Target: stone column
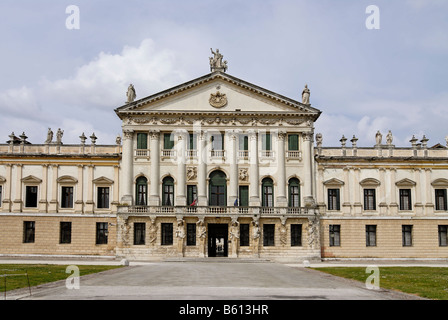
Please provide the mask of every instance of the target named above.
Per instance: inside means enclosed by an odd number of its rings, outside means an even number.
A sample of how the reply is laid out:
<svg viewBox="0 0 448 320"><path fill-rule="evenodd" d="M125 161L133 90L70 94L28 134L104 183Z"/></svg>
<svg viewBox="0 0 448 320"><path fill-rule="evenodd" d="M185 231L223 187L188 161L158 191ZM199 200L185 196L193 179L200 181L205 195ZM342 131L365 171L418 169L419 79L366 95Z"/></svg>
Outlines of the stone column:
<svg viewBox="0 0 448 320"><path fill-rule="evenodd" d="M51 199L49 205L49 213L57 213L58 209L58 182L57 183L58 177L58 169L59 165L55 164L52 165L52 184Z"/></svg>
<svg viewBox="0 0 448 320"><path fill-rule="evenodd" d="M260 190L259 183L259 172L258 149L258 133L254 130L249 130L250 150L250 160L249 179L250 183L249 192L250 197L249 198L249 206L260 206L261 204L259 194Z"/></svg>
<svg viewBox="0 0 448 320"><path fill-rule="evenodd" d="M363 201L362 197L363 197L363 190L360 185L360 168L352 168L353 176L353 182L354 202L354 215L361 214L363 206L363 203L360 201Z"/></svg>
<svg viewBox="0 0 448 320"><path fill-rule="evenodd" d="M47 196L48 184L48 164L43 164L42 167L42 181L40 194L39 207L39 211L42 212L47 212L48 206Z"/></svg>
<svg viewBox="0 0 448 320"><path fill-rule="evenodd" d="M390 210L389 215L394 215L398 213L398 204L396 198L397 194L396 181L396 168L391 168L390 171L390 196L391 202L389 206Z"/></svg>
<svg viewBox="0 0 448 320"><path fill-rule="evenodd" d="M286 132L279 131L277 137L277 148L278 152L277 157L277 202L276 206L281 207L288 207L288 202L286 196L286 184L285 153L285 144Z"/></svg>
<svg viewBox="0 0 448 320"><path fill-rule="evenodd" d="M206 145L207 141L207 131L201 130L197 132L198 142L198 169L197 173L198 185L198 206L206 206L207 204L207 160L208 158Z"/></svg>
<svg viewBox="0 0 448 320"><path fill-rule="evenodd" d="M160 200L160 191L159 193L160 185L160 141L159 143L160 135L160 131L151 131L150 134L150 183L149 206L159 206L161 201Z"/></svg>
<svg viewBox="0 0 448 320"><path fill-rule="evenodd" d="M10 212L12 208L11 207L12 203L11 198L12 178L12 164L8 163L6 165L5 163L6 169L6 182L4 185L3 196L4 198L2 202L3 212Z"/></svg>
<svg viewBox="0 0 448 320"><path fill-rule="evenodd" d="M95 166L93 165L87 165L88 169L87 188L87 197L85 207L85 212L88 213L93 213L94 208L93 193L93 184L94 170Z"/></svg>
<svg viewBox="0 0 448 320"><path fill-rule="evenodd" d="M435 206L433 200L431 182L431 177L432 169L430 168L425 168L425 182L424 189L426 190L426 194L425 209L427 215L430 215L434 213L434 208Z"/></svg>
<svg viewBox="0 0 448 320"><path fill-rule="evenodd" d="M186 140L189 134L181 133L177 133L177 143L176 147L177 151L177 181L175 198L175 202L176 206L186 206Z"/></svg>
<svg viewBox="0 0 448 320"><path fill-rule="evenodd" d="M386 190L385 175L385 171L387 171L383 168L379 168L380 180L380 188L379 186L380 193L379 206L379 210L381 215L385 215L387 212Z"/></svg>
<svg viewBox="0 0 448 320"><path fill-rule="evenodd" d="M351 203L350 192L352 185L351 187L352 184L350 180L350 169L349 167L345 167L343 168L344 176L344 183L345 183L343 187L343 197L344 201L342 203L342 210L345 215L350 215L351 213Z"/></svg>
<svg viewBox="0 0 448 320"><path fill-rule="evenodd" d="M133 193L132 189L133 183L133 154L134 150L133 145L133 141L134 131L126 129L123 132L122 167L122 185L123 189L122 193L121 202L124 204L133 205Z"/></svg>
<svg viewBox="0 0 448 320"><path fill-rule="evenodd" d="M312 163L312 154L311 150L312 146L312 142L313 132L307 132L303 134L303 149L304 171L305 171L304 178L304 203L305 207L314 207L315 203L312 190L313 190Z"/></svg>
<svg viewBox="0 0 448 320"><path fill-rule="evenodd" d="M230 143L229 157L228 158L230 162L230 187L228 200L227 205L229 206L233 206L235 201L238 197L238 180L239 182L238 173L238 168L237 145L237 132L231 131L228 135Z"/></svg>
<svg viewBox="0 0 448 320"><path fill-rule="evenodd" d="M114 165L114 177L113 196L111 204L112 206L112 211L115 212L117 211L117 206L119 203L119 190L120 182L119 178L120 172L120 166L118 165Z"/></svg>
<svg viewBox="0 0 448 320"><path fill-rule="evenodd" d="M16 185L15 198L13 202L12 211L15 212L21 212L22 210L23 205L22 196L22 177L23 173L22 169L23 165L21 164L16 164Z"/></svg>
<svg viewBox="0 0 448 320"><path fill-rule="evenodd" d="M83 199L84 181L83 176L84 178L84 165L80 164L78 166L78 181L77 194L75 204L75 213L83 213L83 209L84 204Z"/></svg>

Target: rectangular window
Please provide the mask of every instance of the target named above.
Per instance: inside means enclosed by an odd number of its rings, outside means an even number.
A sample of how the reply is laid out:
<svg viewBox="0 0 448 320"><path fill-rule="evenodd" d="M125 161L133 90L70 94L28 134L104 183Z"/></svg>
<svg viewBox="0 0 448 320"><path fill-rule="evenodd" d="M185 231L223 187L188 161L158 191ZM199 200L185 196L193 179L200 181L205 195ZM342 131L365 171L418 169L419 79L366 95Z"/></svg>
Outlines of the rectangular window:
<svg viewBox="0 0 448 320"><path fill-rule="evenodd" d="M240 246L249 246L250 237L249 228L249 224L240 224Z"/></svg>
<svg viewBox="0 0 448 320"><path fill-rule="evenodd" d="M239 186L239 197L238 202L239 200L239 206L245 207L249 206L249 186Z"/></svg>
<svg viewBox="0 0 448 320"><path fill-rule="evenodd" d="M400 210L412 210L411 199L411 190L409 189L401 189L399 190L400 204Z"/></svg>
<svg viewBox="0 0 448 320"><path fill-rule="evenodd" d="M2 187L0 184L0 208L2 205Z"/></svg>
<svg viewBox="0 0 448 320"><path fill-rule="evenodd" d="M262 200L262 206L267 207L273 207L273 186L271 185L263 185L263 189Z"/></svg>
<svg viewBox="0 0 448 320"><path fill-rule="evenodd" d="M161 226L162 237L161 242L162 240L161 245L172 245L173 243L173 224L171 223L162 223Z"/></svg>
<svg viewBox="0 0 448 320"><path fill-rule="evenodd" d="M23 242L26 243L34 243L35 241L35 222L33 221L24 221L23 230Z"/></svg>
<svg viewBox="0 0 448 320"><path fill-rule="evenodd" d="M38 196L37 195L38 191L38 187L36 186L26 186L26 192L25 207L30 208L36 208L37 206L37 200Z"/></svg>
<svg viewBox="0 0 448 320"><path fill-rule="evenodd" d="M193 133L189 133L189 140L188 149L191 150L197 150L197 135Z"/></svg>
<svg viewBox="0 0 448 320"><path fill-rule="evenodd" d="M334 210L339 211L340 209L340 189L328 189L328 210Z"/></svg>
<svg viewBox="0 0 448 320"><path fill-rule="evenodd" d="M366 225L366 246L376 246L376 225Z"/></svg>
<svg viewBox="0 0 448 320"><path fill-rule="evenodd" d="M70 222L60 222L60 244L69 244L71 243L71 239L72 223Z"/></svg>
<svg viewBox="0 0 448 320"><path fill-rule="evenodd" d="M439 245L440 246L444 246L442 247L448 246L448 226L446 225L439 225L438 227Z"/></svg>
<svg viewBox="0 0 448 320"><path fill-rule="evenodd" d="M73 208L73 187L62 187L61 190L61 208Z"/></svg>
<svg viewBox="0 0 448 320"><path fill-rule="evenodd" d="M403 246L412 246L412 225L402 225L402 242Z"/></svg>
<svg viewBox="0 0 448 320"><path fill-rule="evenodd" d="M288 150L291 151L298 151L299 149L299 142L298 135L296 134L291 134L289 135L288 136Z"/></svg>
<svg viewBox="0 0 448 320"><path fill-rule="evenodd" d="M364 210L376 210L376 198L375 189L364 189Z"/></svg>
<svg viewBox="0 0 448 320"><path fill-rule="evenodd" d="M249 143L248 136L247 134L242 134L240 135L239 136L239 150L242 151L248 151L248 147Z"/></svg>
<svg viewBox="0 0 448 320"><path fill-rule="evenodd" d="M270 151L271 149L271 135L270 133L266 133L261 135L262 139L262 150L265 151Z"/></svg>
<svg viewBox="0 0 448 320"><path fill-rule="evenodd" d="M107 244L108 240L108 223L106 222L97 222L96 225L96 244Z"/></svg>
<svg viewBox="0 0 448 320"><path fill-rule="evenodd" d="M98 187L97 194L97 208L109 208L109 187Z"/></svg>
<svg viewBox="0 0 448 320"><path fill-rule="evenodd" d="M134 223L134 245L145 245L145 240L146 224L144 223Z"/></svg>
<svg viewBox="0 0 448 320"><path fill-rule="evenodd" d="M436 189L435 192L436 202L435 200L436 210L447 211L447 190L445 189Z"/></svg>
<svg viewBox="0 0 448 320"><path fill-rule="evenodd" d="M148 138L148 134L146 133L138 133L137 136L137 149L148 149L147 146Z"/></svg>
<svg viewBox="0 0 448 320"><path fill-rule="evenodd" d="M174 139L171 134L172 133L164 133L164 148L165 150L169 150L173 149L174 145Z"/></svg>
<svg viewBox="0 0 448 320"><path fill-rule="evenodd" d="M329 225L329 230L330 236L329 238L330 242L330 246L340 246L340 225Z"/></svg>
<svg viewBox="0 0 448 320"><path fill-rule="evenodd" d="M293 207L296 208L300 207L300 196L299 185L295 185L291 184L288 186L289 190L289 207Z"/></svg>
<svg viewBox="0 0 448 320"><path fill-rule="evenodd" d="M197 205L197 186L195 185L187 185L187 204L188 206L192 206Z"/></svg>
<svg viewBox="0 0 448 320"><path fill-rule="evenodd" d="M192 223L188 223L187 226L187 246L196 246L196 224Z"/></svg>
<svg viewBox="0 0 448 320"><path fill-rule="evenodd" d="M216 133L215 133L211 135L211 150L216 151L220 151L224 150L224 134Z"/></svg>
<svg viewBox="0 0 448 320"><path fill-rule="evenodd" d="M291 224L291 246L302 246L302 224Z"/></svg>
<svg viewBox="0 0 448 320"><path fill-rule="evenodd" d="M263 224L263 246L274 246L275 229L275 225L273 224Z"/></svg>

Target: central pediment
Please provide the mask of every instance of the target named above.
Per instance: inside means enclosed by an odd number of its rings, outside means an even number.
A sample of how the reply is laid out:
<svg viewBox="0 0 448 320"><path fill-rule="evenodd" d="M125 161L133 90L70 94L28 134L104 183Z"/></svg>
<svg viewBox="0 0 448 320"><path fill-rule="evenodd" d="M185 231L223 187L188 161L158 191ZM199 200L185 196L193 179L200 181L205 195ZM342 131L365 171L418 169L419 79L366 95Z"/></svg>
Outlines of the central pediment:
<svg viewBox="0 0 448 320"><path fill-rule="evenodd" d="M145 115L171 113L181 113L190 114L194 113L207 114L276 114L282 114L292 116L306 116L314 121L318 118L321 112L309 105L304 104L221 72L214 72L209 74L161 92L127 104L120 107L115 110L120 119L134 115Z"/></svg>

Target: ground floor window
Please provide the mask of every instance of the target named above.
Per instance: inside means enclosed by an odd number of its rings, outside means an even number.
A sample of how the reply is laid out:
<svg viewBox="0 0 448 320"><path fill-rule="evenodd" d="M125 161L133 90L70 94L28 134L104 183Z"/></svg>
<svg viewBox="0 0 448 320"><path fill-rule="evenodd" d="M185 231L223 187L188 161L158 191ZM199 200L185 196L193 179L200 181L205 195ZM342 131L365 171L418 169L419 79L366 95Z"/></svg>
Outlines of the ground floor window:
<svg viewBox="0 0 448 320"><path fill-rule="evenodd" d="M366 225L366 246L376 246L376 225Z"/></svg>
<svg viewBox="0 0 448 320"><path fill-rule="evenodd" d="M23 227L23 242L26 243L34 243L35 241L35 222L33 221L25 221Z"/></svg>
<svg viewBox="0 0 448 320"><path fill-rule="evenodd" d="M144 245L145 243L145 236L146 224L144 223L134 223L134 245Z"/></svg>
<svg viewBox="0 0 448 320"><path fill-rule="evenodd" d="M249 246L250 237L249 228L249 224L240 224L240 246Z"/></svg>
<svg viewBox="0 0 448 320"><path fill-rule="evenodd" d="M71 222L60 222L60 244L70 244L71 242L72 224Z"/></svg>
<svg viewBox="0 0 448 320"><path fill-rule="evenodd" d="M161 233L162 238L161 241L161 245L172 245L173 243L173 224L171 223L162 223L161 226Z"/></svg>
<svg viewBox="0 0 448 320"><path fill-rule="evenodd" d="M330 246L340 246L340 225L330 225L329 228L329 234Z"/></svg>
<svg viewBox="0 0 448 320"><path fill-rule="evenodd" d="M405 246L412 246L412 225L402 225L402 245Z"/></svg>
<svg viewBox="0 0 448 320"><path fill-rule="evenodd" d="M196 224L192 223L188 223L187 226L187 246L195 246L196 244Z"/></svg>
<svg viewBox="0 0 448 320"><path fill-rule="evenodd" d="M96 244L107 244L108 240L108 223L106 222L97 222L96 225Z"/></svg>
<svg viewBox="0 0 448 320"><path fill-rule="evenodd" d="M291 224L291 246L302 246L302 224Z"/></svg>
<svg viewBox="0 0 448 320"><path fill-rule="evenodd" d="M438 227L439 245L440 246L448 246L448 226L446 225L439 225Z"/></svg>
<svg viewBox="0 0 448 320"><path fill-rule="evenodd" d="M273 224L264 224L263 227L263 246L273 246L275 245L274 241L275 233L275 225Z"/></svg>

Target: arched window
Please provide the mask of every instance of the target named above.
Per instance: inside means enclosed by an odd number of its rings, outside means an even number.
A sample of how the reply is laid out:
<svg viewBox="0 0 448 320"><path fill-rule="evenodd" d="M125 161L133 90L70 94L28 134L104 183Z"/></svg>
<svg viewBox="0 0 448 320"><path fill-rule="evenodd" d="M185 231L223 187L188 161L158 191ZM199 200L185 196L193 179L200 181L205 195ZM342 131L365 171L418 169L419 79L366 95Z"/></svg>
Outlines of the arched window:
<svg viewBox="0 0 448 320"><path fill-rule="evenodd" d="M172 177L167 177L163 179L162 188L162 205L165 206L173 206L174 204L174 181Z"/></svg>
<svg viewBox="0 0 448 320"><path fill-rule="evenodd" d="M273 182L271 178L264 178L262 181L262 206L267 207L273 207L274 205L274 191Z"/></svg>
<svg viewBox="0 0 448 320"><path fill-rule="evenodd" d="M227 206L226 195L226 191L227 181L225 173L221 171L217 170L218 171L214 171L210 174L209 195L209 206Z"/></svg>
<svg viewBox="0 0 448 320"><path fill-rule="evenodd" d="M289 203L289 207L300 207L300 183L298 179L296 178L292 178L289 180L288 187Z"/></svg>
<svg viewBox="0 0 448 320"><path fill-rule="evenodd" d="M147 205L147 179L144 177L139 177L136 182L136 205Z"/></svg>

